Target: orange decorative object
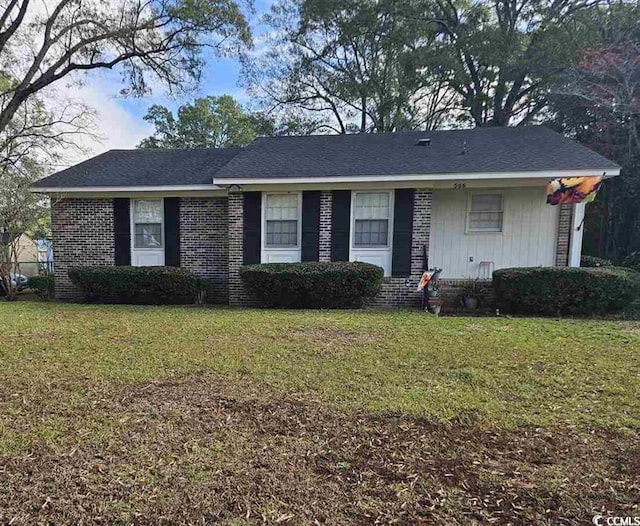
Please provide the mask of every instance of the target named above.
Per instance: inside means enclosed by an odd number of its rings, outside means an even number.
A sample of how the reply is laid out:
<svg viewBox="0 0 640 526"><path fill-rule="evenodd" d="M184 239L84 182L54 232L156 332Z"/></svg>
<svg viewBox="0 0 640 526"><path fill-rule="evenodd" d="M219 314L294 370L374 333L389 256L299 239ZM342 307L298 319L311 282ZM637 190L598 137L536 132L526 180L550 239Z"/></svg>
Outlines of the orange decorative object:
<svg viewBox="0 0 640 526"><path fill-rule="evenodd" d="M603 180L603 176L594 176L592 177L583 177L561 178L555 179L550 182L547 187L547 203L551 205L583 203L592 202L595 198Z"/></svg>
<svg viewBox="0 0 640 526"><path fill-rule="evenodd" d="M421 279L418 285L418 291L422 291L428 284L434 274L434 271L427 271L422 274L422 275Z"/></svg>

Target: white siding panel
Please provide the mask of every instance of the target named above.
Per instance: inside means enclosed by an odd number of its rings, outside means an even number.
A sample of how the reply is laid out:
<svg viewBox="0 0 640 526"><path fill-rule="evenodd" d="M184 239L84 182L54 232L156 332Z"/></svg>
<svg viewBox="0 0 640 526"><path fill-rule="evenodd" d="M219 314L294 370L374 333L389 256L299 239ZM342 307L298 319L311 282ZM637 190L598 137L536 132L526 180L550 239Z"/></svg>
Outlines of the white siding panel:
<svg viewBox="0 0 640 526"><path fill-rule="evenodd" d="M429 265L443 268L442 278L474 278L479 276L480 263L484 261L493 263L493 269L523 266L549 266L555 263L558 216L558 207L547 206L544 188L531 188L521 187L487 191L501 191L504 196L504 208L503 231L499 233L466 233L467 204L469 192L465 190L434 190L433 195L433 215L429 259Z"/></svg>

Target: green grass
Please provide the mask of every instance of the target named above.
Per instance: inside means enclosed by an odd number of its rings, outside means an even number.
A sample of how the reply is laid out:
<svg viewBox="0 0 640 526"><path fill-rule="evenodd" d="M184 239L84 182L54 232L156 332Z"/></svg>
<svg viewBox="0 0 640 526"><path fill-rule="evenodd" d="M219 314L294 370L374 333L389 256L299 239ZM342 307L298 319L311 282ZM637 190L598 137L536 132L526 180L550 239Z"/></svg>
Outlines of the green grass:
<svg viewBox="0 0 640 526"><path fill-rule="evenodd" d="M7 399L34 390L51 390L53 399L77 406L95 403L91 393L77 387L89 380L95 385L147 382L183 373L211 370L241 381L247 377L282 393L298 393L343 406L401 412L434 420L467 419L500 426L569 424L584 427L598 426L638 430L640 426L640 322L620 321L444 317L438 319L412 311L275 311L160 307L96 306L32 302L0 303L0 326L4 327L0 355L0 387ZM38 438L57 437L65 433L62 422L45 422L37 430ZM21 437L9 434L0 440L6 449L19 448Z"/></svg>
<svg viewBox="0 0 640 526"><path fill-rule="evenodd" d="M91 306L21 301L0 304L0 322L3 328L0 361L0 524L76 524L99 519L104 524L250 524L279 523L294 524L444 523L587 524L596 510L613 510L626 517L636 509L640 452L640 322L618 321L482 318L435 318L416 312L368 311L298 312L168 307Z"/></svg>

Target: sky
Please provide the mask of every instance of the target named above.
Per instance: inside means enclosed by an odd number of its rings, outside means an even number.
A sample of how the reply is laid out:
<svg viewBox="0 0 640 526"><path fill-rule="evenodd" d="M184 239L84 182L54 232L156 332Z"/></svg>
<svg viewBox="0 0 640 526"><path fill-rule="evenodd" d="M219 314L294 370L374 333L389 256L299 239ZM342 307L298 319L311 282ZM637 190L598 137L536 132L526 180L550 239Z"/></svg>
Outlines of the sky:
<svg viewBox="0 0 640 526"><path fill-rule="evenodd" d="M72 85L65 88L65 94L70 98L82 101L96 111L96 131L101 140L86 137L81 140L87 153L68 152L65 165L74 164L90 157L111 149L134 149L140 141L153 133L153 127L142 119L152 104L161 104L174 110L179 106L199 96L230 94L243 104L249 104L248 95L239 84L240 65L237 59L211 57L207 62L198 91L189 98L176 98L168 96L162 89L154 89L151 95L140 98L129 98L121 96L119 92L124 87L118 73L114 71L92 71L84 77L81 86ZM274 0L254 0L255 14L250 15L249 21L255 39L265 32L260 23L260 16L267 12Z"/></svg>

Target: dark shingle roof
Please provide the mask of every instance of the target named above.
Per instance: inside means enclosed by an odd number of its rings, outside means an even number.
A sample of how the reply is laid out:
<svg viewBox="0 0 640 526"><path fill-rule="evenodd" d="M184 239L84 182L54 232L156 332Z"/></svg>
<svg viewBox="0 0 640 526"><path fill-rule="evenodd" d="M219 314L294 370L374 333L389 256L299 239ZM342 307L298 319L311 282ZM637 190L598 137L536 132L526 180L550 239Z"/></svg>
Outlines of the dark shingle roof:
<svg viewBox="0 0 640 526"><path fill-rule="evenodd" d="M213 173L239 153L242 148L226 148L222 149L160 149L111 150L102 154L40 180L33 186L42 188L47 187L144 186L172 186L212 184Z"/></svg>
<svg viewBox="0 0 640 526"><path fill-rule="evenodd" d="M616 164L585 147L549 129L538 126L509 128L480 128L465 130L295 137L258 138L246 148L176 150L113 150L40 180L34 187L95 187L223 184L230 179L362 176L417 174L449 174L491 172L498 173L587 169L597 172L619 168ZM417 146L418 139L430 138L430 146Z"/></svg>
<svg viewBox="0 0 640 526"><path fill-rule="evenodd" d="M526 171L588 169L616 169L617 165L589 149L549 129L539 126L510 128L480 128L465 130L425 132L405 132L370 134L268 138L259 138L217 172L213 178L216 182L226 178L285 177L318 177L417 174ZM430 138L430 146L416 146L420 138Z"/></svg>

